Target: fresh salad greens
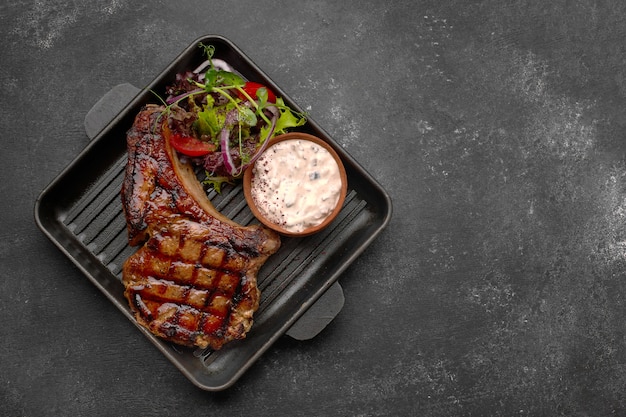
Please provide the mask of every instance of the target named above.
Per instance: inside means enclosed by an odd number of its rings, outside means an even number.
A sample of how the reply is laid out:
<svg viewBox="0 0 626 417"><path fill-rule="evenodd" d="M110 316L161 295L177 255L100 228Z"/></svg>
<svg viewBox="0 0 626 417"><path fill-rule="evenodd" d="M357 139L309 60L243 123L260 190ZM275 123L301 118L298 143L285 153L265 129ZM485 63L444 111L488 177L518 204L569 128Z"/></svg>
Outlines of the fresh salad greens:
<svg viewBox="0 0 626 417"><path fill-rule="evenodd" d="M177 74L174 82L166 88L166 98L162 99L164 110L158 123L167 123L171 144L177 152L191 159L197 165L204 169L207 178L202 182L219 192L224 183L231 183L242 175L246 168L253 163L265 149L270 138L306 123L306 116L293 110L288 106L268 88L262 84L246 80L232 69L228 63L214 58L214 46L199 44L208 59L193 71Z"/></svg>

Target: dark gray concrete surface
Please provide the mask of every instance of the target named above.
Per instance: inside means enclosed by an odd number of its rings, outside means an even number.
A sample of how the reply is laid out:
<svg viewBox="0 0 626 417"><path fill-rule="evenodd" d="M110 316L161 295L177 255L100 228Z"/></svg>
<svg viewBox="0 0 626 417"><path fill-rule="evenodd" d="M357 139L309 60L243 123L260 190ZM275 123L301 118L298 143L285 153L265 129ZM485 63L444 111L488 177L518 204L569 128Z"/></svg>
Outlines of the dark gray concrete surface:
<svg viewBox="0 0 626 417"><path fill-rule="evenodd" d="M122 0L82 2L4 1L0 7L0 34L3 39L0 68L2 227L0 243L0 414L15 416L183 416L409 416L593 416L626 415L626 68L626 3L619 1L340 1L134 2ZM36 228L32 211L39 192L89 143L82 122L90 107L113 86L127 82L140 87L148 83L193 40L204 34L219 34L230 38L376 178L390 194L394 204L394 217L383 233L340 278L346 302L338 317L315 339L303 342L283 337L229 390L213 394L197 389L149 343L121 313Z"/></svg>

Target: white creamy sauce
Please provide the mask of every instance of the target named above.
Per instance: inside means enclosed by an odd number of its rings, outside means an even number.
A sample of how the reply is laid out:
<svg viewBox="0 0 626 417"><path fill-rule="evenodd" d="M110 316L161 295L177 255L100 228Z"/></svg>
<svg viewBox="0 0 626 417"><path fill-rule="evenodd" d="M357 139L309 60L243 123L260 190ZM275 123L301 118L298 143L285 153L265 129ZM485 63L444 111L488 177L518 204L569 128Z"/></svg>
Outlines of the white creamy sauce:
<svg viewBox="0 0 626 417"><path fill-rule="evenodd" d="M291 232L298 232L321 223L335 208L339 199L342 184L338 166L331 154L321 146L308 140L292 139L276 143L267 149L256 162L253 171L251 193L256 205L264 216L274 223Z"/></svg>

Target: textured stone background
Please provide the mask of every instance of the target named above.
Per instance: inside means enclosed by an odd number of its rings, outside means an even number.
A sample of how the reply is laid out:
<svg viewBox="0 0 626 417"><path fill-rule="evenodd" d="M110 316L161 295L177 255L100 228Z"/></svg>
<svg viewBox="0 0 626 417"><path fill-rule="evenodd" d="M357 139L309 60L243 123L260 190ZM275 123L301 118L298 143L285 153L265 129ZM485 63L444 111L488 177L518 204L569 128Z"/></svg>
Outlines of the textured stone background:
<svg viewBox="0 0 626 417"><path fill-rule="evenodd" d="M5 148L0 156L3 223L0 242L0 414L16 416L63 415L167 415L482 416L531 415L601 416L626 414L626 144L624 137L626 126L626 3L619 1L350 1L156 1L134 2L124 0L80 2L58 1L5 1L0 7L0 33L3 43L0 71L0 124ZM89 142L82 128L85 114L111 87L125 82L144 87L197 36L220 33L237 44L385 187L395 204L391 224L340 279L347 300L340 314L315 340L300 342L284 337L230 389L220 393L203 392L191 385L35 227L32 208L39 193Z"/></svg>

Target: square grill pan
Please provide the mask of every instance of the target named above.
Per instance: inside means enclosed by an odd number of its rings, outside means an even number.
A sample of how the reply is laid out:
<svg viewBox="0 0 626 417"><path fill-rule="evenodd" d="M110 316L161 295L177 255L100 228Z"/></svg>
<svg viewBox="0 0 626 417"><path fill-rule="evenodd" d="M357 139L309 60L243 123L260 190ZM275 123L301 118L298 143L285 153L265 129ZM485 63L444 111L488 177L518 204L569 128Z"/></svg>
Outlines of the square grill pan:
<svg viewBox="0 0 626 417"><path fill-rule="evenodd" d="M186 348L168 343L156 337L135 322L123 293L121 270L123 262L138 249L128 246L125 221L119 196L126 162L126 134L139 110L146 104L157 102L152 91L162 94L167 84L171 83L177 73L195 68L204 60L199 42L215 46L215 58L225 60L247 79L265 84L283 98L286 104L298 111L303 110L295 103L234 44L222 36L208 35L194 41L151 83L139 92L94 138L90 143L42 192L35 204L35 219L40 229L167 358L195 385L207 391L223 390L230 386L334 284L340 275L363 251L389 222L392 210L390 198L383 188L313 120L309 119L300 130L317 136L330 143L343 160L348 176L348 194L340 215L328 228L317 234L303 238L283 238L280 250L265 263L258 276L258 284L262 294L254 324L246 339L229 343L219 351ZM216 208L230 218L243 225L257 222L245 202L241 185L208 194Z"/></svg>

